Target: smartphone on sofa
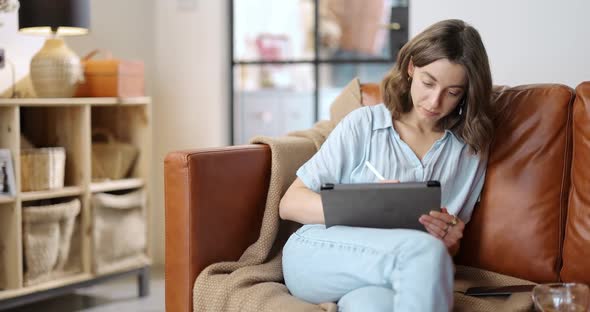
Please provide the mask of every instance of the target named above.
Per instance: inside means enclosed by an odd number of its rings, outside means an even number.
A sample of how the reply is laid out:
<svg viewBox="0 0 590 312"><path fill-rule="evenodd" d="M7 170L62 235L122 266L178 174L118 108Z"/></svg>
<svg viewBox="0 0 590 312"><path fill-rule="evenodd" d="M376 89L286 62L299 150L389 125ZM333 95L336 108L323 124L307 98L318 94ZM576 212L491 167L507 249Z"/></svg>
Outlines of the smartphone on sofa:
<svg viewBox="0 0 590 312"><path fill-rule="evenodd" d="M522 292L531 292L536 285L532 284L527 284L525 285L499 286L495 287L491 286L477 287L472 287L468 289L465 293L465 295L474 296L508 296L513 293Z"/></svg>

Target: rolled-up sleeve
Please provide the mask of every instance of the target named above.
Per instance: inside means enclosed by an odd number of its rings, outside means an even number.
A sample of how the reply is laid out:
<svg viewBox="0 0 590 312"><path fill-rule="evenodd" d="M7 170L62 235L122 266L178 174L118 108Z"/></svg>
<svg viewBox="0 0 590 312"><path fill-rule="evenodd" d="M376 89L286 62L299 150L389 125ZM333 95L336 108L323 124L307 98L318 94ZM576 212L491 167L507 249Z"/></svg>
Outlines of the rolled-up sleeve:
<svg viewBox="0 0 590 312"><path fill-rule="evenodd" d="M316 154L303 165L298 170L296 174L308 188L318 193L322 184L329 183L348 183L350 178L350 174L358 162L364 148L363 139L371 128L371 115L367 108L359 108L343 118L331 133Z"/></svg>
<svg viewBox="0 0 590 312"><path fill-rule="evenodd" d="M475 206L481 194L483 187L485 179L487 164L487 155L482 155L484 156L480 158L476 168L474 177L470 185L468 190L467 197L458 215L465 223L469 222Z"/></svg>

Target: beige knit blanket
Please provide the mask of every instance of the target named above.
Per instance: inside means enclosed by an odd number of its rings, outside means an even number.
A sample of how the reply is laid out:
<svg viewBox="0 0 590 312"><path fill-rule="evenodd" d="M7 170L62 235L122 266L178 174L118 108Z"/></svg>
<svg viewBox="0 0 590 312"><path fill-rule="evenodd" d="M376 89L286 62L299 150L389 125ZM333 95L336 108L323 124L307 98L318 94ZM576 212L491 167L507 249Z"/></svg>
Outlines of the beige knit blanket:
<svg viewBox="0 0 590 312"><path fill-rule="evenodd" d="M259 239L247 249L238 261L216 263L207 267L197 278L193 290L193 301L194 311L244 311L248 312L271 311L337 311L337 304L330 302L319 305L311 304L291 296L283 281L281 262L281 249L287 238L299 225L280 220L278 211L279 201L286 190L295 178L295 171L315 153L333 127L333 122L324 121L318 123L314 128L279 138L261 137L254 138L252 143L267 144L271 150L271 178ZM478 269L458 266L456 272L455 295L455 311L529 311L532 307L530 293L515 294L508 299L479 299L461 294L470 286L509 285L528 283L514 278Z"/></svg>

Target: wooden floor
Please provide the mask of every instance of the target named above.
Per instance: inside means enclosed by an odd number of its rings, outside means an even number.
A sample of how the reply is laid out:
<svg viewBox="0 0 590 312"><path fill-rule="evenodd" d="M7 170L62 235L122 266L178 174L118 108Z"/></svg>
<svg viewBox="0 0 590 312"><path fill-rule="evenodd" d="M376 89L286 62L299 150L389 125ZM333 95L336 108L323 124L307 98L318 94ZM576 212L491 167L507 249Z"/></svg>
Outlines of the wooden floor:
<svg viewBox="0 0 590 312"><path fill-rule="evenodd" d="M140 299L137 294L137 277L125 277L96 285L91 287L79 289L75 293L42 301L8 310L2 310L2 312L72 312L76 311L93 312L119 312L123 311L128 312L147 312L164 311L164 275L162 270L152 268L151 272L150 289L150 295Z"/></svg>

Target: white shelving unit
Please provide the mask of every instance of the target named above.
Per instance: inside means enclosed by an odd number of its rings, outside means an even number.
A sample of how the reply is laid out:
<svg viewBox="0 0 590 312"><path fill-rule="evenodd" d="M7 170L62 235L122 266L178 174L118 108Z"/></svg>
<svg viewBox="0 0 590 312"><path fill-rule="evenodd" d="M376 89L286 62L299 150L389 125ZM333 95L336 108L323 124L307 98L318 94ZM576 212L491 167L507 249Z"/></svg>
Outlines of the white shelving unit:
<svg viewBox="0 0 590 312"><path fill-rule="evenodd" d="M112 98L0 99L0 148L11 150L16 185L16 196L0 195L0 309L40 299L51 293L55 294L64 293L74 288L89 285L109 278L127 274L138 274L140 296L147 294L147 279L151 258L149 225L145 234L148 242L145 252L148 264L125 268L115 272L99 274L95 272L92 265L93 253L92 229L94 220L91 206L91 197L93 193L139 189L143 188L149 194L149 174L151 151L151 99L147 97L136 97L132 98ZM81 248L71 248L80 252L81 272L75 275L53 280L33 286L25 286L23 267L22 210L28 202L60 198L79 198L83 206L77 221L82 230L79 231ZM66 163L64 187L56 190L29 192L20 192L20 152L22 134L38 147L51 146L61 146L66 148ZM97 128L109 129L119 140L137 146L140 152L129 177L121 180L99 182L93 181L91 176L92 160L91 145L92 141L92 130ZM150 204L148 199L145 213L147 226L150 216Z"/></svg>

